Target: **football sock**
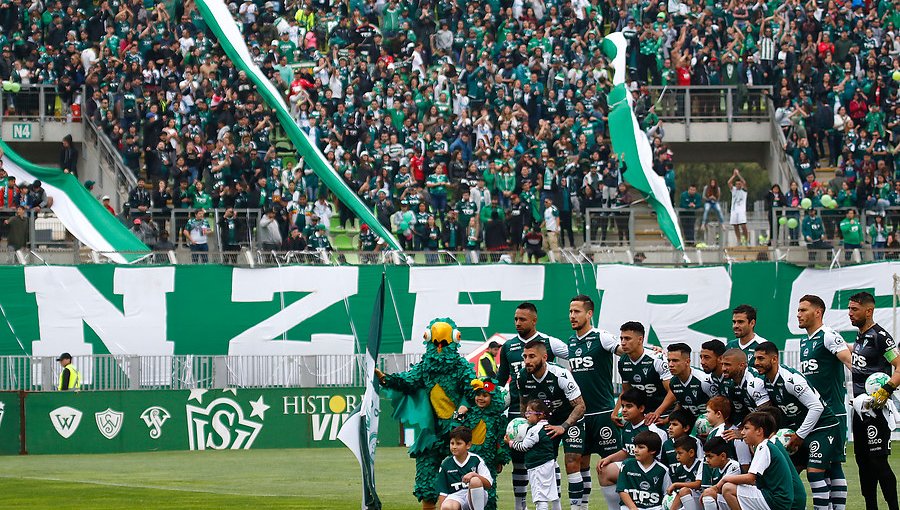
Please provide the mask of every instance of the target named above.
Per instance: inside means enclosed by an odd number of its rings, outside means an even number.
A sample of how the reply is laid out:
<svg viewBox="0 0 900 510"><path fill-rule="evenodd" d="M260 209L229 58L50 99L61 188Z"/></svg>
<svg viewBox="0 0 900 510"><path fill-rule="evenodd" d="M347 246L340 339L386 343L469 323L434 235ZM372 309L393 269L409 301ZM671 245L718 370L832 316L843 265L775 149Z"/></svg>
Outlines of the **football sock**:
<svg viewBox="0 0 900 510"><path fill-rule="evenodd" d="M825 473L808 471L807 474L813 498L813 506L814 510L829 510L830 506L830 492L825 480Z"/></svg>
<svg viewBox="0 0 900 510"><path fill-rule="evenodd" d="M590 497L592 486L591 470L588 466L588 468L582 469L581 472L583 488L582 503L582 508L587 510Z"/></svg>
<svg viewBox="0 0 900 510"><path fill-rule="evenodd" d="M718 501L717 503L716 499L710 496L706 496L702 498L702 503L705 510L719 510Z"/></svg>
<svg viewBox="0 0 900 510"><path fill-rule="evenodd" d="M469 493L470 499L472 503L473 510L484 510L487 499L487 495L483 487L478 487L476 488L470 488Z"/></svg>
<svg viewBox="0 0 900 510"><path fill-rule="evenodd" d="M601 489L606 500L609 510L620 510L620 496L616 489L616 485L611 485L609 486L603 486Z"/></svg>
<svg viewBox="0 0 900 510"><path fill-rule="evenodd" d="M568 492L570 500L570 505L573 510L579 510L581 505L583 490L583 482L581 473L580 471L575 473L571 473L567 475L568 487Z"/></svg>
<svg viewBox="0 0 900 510"><path fill-rule="evenodd" d="M826 471L826 482L830 490L830 500L834 510L845 510L847 499L847 481L840 463L835 463L832 468Z"/></svg>

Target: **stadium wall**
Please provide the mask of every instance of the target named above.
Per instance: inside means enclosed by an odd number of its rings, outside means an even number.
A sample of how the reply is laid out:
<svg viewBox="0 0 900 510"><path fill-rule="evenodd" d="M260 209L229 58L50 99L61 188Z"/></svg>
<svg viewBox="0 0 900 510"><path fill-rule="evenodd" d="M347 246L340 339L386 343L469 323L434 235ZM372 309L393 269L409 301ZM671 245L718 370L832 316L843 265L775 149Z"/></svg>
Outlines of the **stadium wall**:
<svg viewBox="0 0 900 510"><path fill-rule="evenodd" d="M183 354L240 355L346 354L356 352L354 337L365 339L381 271L387 272L387 287L382 353L421 352L421 332L433 317L451 316L461 328L462 334L472 348L493 334L513 331L512 316L517 303L528 300L539 306L539 330L565 339L570 334L567 315L569 298L578 293L588 294L598 302L598 326L615 332L625 320L638 320L649 326L649 341L662 344L683 340L695 346L711 338L731 338L730 309L744 302L759 308L757 333L781 345L802 335L795 316L797 299L807 293L820 295L829 306L824 322L849 336L855 335L846 314L847 297L862 288L877 295L876 320L890 330L893 276L900 271L900 263L877 263L825 270L768 262L691 268L655 268L625 265L582 265L572 264L429 267L358 267L294 266L260 269L237 268L226 266L128 267L109 265L0 267L0 355L56 356L63 351L77 355L100 354L161 355Z"/></svg>
<svg viewBox="0 0 900 510"><path fill-rule="evenodd" d="M0 454L110 453L177 450L207 450L277 448L312 448L345 447L336 437L341 425L362 400L364 388L296 389L276 389L174 390L59 393L0 392ZM400 428L396 421L387 418L392 414L391 399L382 399L379 432L379 445L396 446L400 444Z"/></svg>

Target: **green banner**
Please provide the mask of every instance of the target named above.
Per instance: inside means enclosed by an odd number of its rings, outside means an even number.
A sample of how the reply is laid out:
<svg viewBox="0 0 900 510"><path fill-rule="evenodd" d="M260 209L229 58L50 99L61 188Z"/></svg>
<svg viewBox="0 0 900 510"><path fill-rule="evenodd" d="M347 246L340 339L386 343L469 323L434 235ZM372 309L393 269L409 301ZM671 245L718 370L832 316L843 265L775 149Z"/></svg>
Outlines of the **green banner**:
<svg viewBox="0 0 900 510"><path fill-rule="evenodd" d="M650 340L664 344L679 341L695 345L712 338L731 338L731 308L744 302L759 308L757 333L781 345L804 334L796 322L796 304L804 294L818 294L828 305L824 323L840 331L855 332L846 315L847 296L860 289L868 289L877 296L876 320L887 327L891 324L892 276L900 271L899 263L866 264L827 271L776 263L744 263L735 265L688 268L655 268L621 265L497 265L423 267L369 266L353 267L301 266L255 269L211 265L197 266L124 267L109 265L1 267L0 275L0 355L30 354L56 357L60 353L158 355L187 354L223 355L304 354L343 354L363 351L354 339L366 339L381 272L387 271L382 353L421 352L423 329L433 317L453 317L463 334L463 354L495 333L514 333L513 313L521 301L533 301L539 309L538 330L562 338L569 337L568 302L577 293L589 294L597 302L597 326L616 332L623 321L638 320L650 329Z"/></svg>
<svg viewBox="0 0 900 510"><path fill-rule="evenodd" d="M0 455L20 453L21 443L21 417L20 396L20 392L0 392Z"/></svg>
<svg viewBox="0 0 900 510"><path fill-rule="evenodd" d="M25 400L26 446L29 454L55 453L108 453L171 450L205 450L278 448L345 447L337 438L340 427L362 400L363 388L284 389L165 390L105 392L28 393ZM378 435L379 445L396 446L400 441L399 425L395 421L383 420ZM390 416L390 399L383 399L382 404ZM18 453L18 442L14 451L0 448L0 453ZM0 436L6 442L5 417Z"/></svg>

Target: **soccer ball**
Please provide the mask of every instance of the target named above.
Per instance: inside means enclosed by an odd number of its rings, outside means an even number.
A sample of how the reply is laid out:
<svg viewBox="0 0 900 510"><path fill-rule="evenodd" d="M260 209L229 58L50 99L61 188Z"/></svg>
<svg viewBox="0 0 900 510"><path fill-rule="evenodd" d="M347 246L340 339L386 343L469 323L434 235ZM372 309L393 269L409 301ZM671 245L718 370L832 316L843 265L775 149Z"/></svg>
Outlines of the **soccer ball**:
<svg viewBox="0 0 900 510"><path fill-rule="evenodd" d="M795 431L787 428L783 428L778 430L775 434L774 438L784 446L787 447L790 438L786 436L795 434Z"/></svg>
<svg viewBox="0 0 900 510"><path fill-rule="evenodd" d="M868 394L872 394L882 387L885 383L889 381L890 377L886 374L882 372L877 372L872 374L866 379L865 386L865 390Z"/></svg>
<svg viewBox="0 0 900 510"><path fill-rule="evenodd" d="M510 441L522 441L524 438L530 426L526 419L519 417L520 418L515 418L508 423L506 431L506 438Z"/></svg>
<svg viewBox="0 0 900 510"><path fill-rule="evenodd" d="M662 506L664 510L669 510L674 502L676 497L676 493L673 492L673 493L665 495L662 502Z"/></svg>
<svg viewBox="0 0 900 510"><path fill-rule="evenodd" d="M707 419L706 414L701 414L696 420L693 428L692 433L695 437L706 436L711 429L711 425Z"/></svg>

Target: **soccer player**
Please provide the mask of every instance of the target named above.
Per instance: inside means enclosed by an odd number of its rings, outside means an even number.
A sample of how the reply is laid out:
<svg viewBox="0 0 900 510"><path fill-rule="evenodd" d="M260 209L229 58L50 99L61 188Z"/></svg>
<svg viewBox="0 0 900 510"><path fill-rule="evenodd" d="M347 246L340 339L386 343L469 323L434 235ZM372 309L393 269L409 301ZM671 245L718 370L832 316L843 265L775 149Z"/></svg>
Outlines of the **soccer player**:
<svg viewBox="0 0 900 510"><path fill-rule="evenodd" d="M550 437L558 444L562 441L567 460L572 459L571 463L567 462L566 469L570 484L574 486L581 477L580 454L584 448L584 422L585 404L579 387L568 370L547 361L548 356L547 347L543 340L535 339L525 344L523 354L525 368L519 372L517 381L521 410L525 413L525 404L530 400L536 399L544 401L549 410L547 430ZM578 500L576 508L580 507L581 492L578 487L570 487L570 492L577 491Z"/></svg>
<svg viewBox="0 0 900 510"><path fill-rule="evenodd" d="M492 486L493 480L485 463L478 455L468 452L472 445L472 431L466 427L460 426L453 429L450 433L450 447L451 455L442 461L436 480L436 484L440 494L438 499L437 506L440 510L483 510L487 499L485 488Z"/></svg>
<svg viewBox="0 0 900 510"><path fill-rule="evenodd" d="M623 465L622 461L633 457L635 449L634 439L640 432L649 431L659 436L661 445L667 438L667 434L653 423L648 424L645 419L645 412L647 398L645 393L635 388L631 388L621 393L620 400L624 424L621 435L621 449L599 461L596 467L604 496L610 510L618 509L620 499L616 489L616 485Z"/></svg>
<svg viewBox="0 0 900 510"><path fill-rule="evenodd" d="M680 408L689 410L695 417L705 413L706 403L715 394L710 375L690 365L691 347L684 343L675 343L668 346L667 358L669 371L672 377L669 382L669 386Z"/></svg>
<svg viewBox="0 0 900 510"><path fill-rule="evenodd" d="M660 437L649 431L642 431L634 437L634 457L624 461L621 473L618 479L616 488L620 498L621 508L631 510L660 508L665 490L671 485L671 480L667 469L657 459L661 446Z"/></svg>
<svg viewBox="0 0 900 510"><path fill-rule="evenodd" d="M515 309L514 320L517 336L506 341L501 348L497 376L499 382L502 386L510 379L509 394L511 404L508 413L510 420L520 416L520 409L519 405L520 397L517 382L518 375L524 366L523 355L524 345L531 340L542 340L547 347L548 361L554 361L556 357L567 358L568 354L568 346L559 339L541 333L536 330L538 318L536 306L529 302L523 302ZM516 509L525 508L528 479L523 456L519 451L511 450L513 492ZM466 408L461 407L460 412L465 414Z"/></svg>
<svg viewBox="0 0 900 510"><path fill-rule="evenodd" d="M732 407L731 418L733 423L742 423L745 416L770 400L765 388L764 382L749 369L745 352L737 348L733 348L726 351L720 359L725 379L725 391L719 393L724 395L731 401Z"/></svg>
<svg viewBox="0 0 900 510"><path fill-rule="evenodd" d="M704 446L705 463L703 464L701 480L701 500L704 510L727 510L727 504L717 488L717 484L723 477L742 473L741 468L735 459L729 458L729 447L726 441L720 437L713 437L708 439Z"/></svg>
<svg viewBox="0 0 900 510"><path fill-rule="evenodd" d="M677 510L683 506L686 510L697 510L698 506L695 493L701 486L702 474L702 462L698 457L697 443L694 437L682 436L674 442L676 456L678 463L674 468L670 468L670 476L673 483L665 492L670 493L674 492L676 496L670 508L672 510ZM701 449L698 455L702 455Z"/></svg>
<svg viewBox="0 0 900 510"><path fill-rule="evenodd" d="M671 378L667 364L659 353L646 351L644 345L645 326L638 322L630 321L623 324L620 329L620 336L621 348L623 353L618 360L618 369L622 379L623 393L631 388L638 389L646 395L648 413L644 416L647 424L655 423L675 404L675 397L671 391L669 382ZM620 425L622 420L617 416L621 403L621 396L612 413L612 419Z"/></svg>
<svg viewBox="0 0 900 510"><path fill-rule="evenodd" d="M536 506L536 510L548 510L551 504L556 508L560 508L559 495L556 480L556 473L558 466L556 461L557 453L556 441L547 433L548 425L547 417L550 410L542 400L535 399L528 402L525 413L526 419L531 426L522 441L512 441L508 443L512 450L523 452L532 494L532 499Z"/></svg>
<svg viewBox="0 0 900 510"><path fill-rule="evenodd" d="M724 476L716 485L717 492L722 494L732 510L782 510L790 508L794 498L793 479L797 474L790 462L777 451L777 447L767 439L775 432L775 420L770 413L754 412L747 415L742 424L742 431L745 440L754 452L752 462L748 473Z"/></svg>
<svg viewBox="0 0 900 510"><path fill-rule="evenodd" d="M612 378L614 357L623 353L618 339L609 332L593 328L594 301L586 295L579 295L572 298L569 309L569 320L574 333L568 340L568 357L570 370L582 393L586 407L584 419L584 451L579 455L573 452L566 454L566 467L568 472L570 500L574 509L579 499L586 508L592 486L590 462L592 453L597 453L602 458L618 451L619 430L611 418L615 400ZM571 462L578 461L580 469L580 480L569 466ZM579 482L584 490L579 496L577 489Z"/></svg>
<svg viewBox="0 0 900 510"><path fill-rule="evenodd" d="M757 321L757 312L755 308L746 304L742 304L733 309L732 316L732 325L735 338L729 341L725 348L738 348L746 353L748 366L752 366L753 362L755 347L766 340L755 333L755 328Z"/></svg>
<svg viewBox="0 0 900 510"><path fill-rule="evenodd" d="M801 338L800 349L800 372L818 392L826 405L838 420L838 435L842 442L846 441L848 429L847 422L845 366L852 372L852 353L843 338L833 329L822 324L826 305L820 297L813 295L806 295L800 298L797 314L799 327L806 329L807 337ZM833 460L834 464L828 475L831 492L831 500L835 510L844 510L846 502L847 482L841 465L846 459L846 451L842 448Z"/></svg>
<svg viewBox="0 0 900 510"><path fill-rule="evenodd" d="M872 395L874 408L879 409L884 406L900 382L900 356L894 340L882 327L874 322L875 301L873 296L865 291L850 296L848 313L851 322L859 331L852 350L852 384L854 397L866 393L865 382L870 375L879 372L891 375L889 380ZM862 416L854 412L852 420L855 443L854 451L859 473L861 491L866 503L866 510L877 510L876 488L879 483L889 510L898 510L897 480L888 460L891 449L891 430L883 413L876 410L874 417L870 415Z"/></svg>
<svg viewBox="0 0 900 510"><path fill-rule="evenodd" d="M700 353L700 364L703 371L711 376L710 381L712 385L711 388L716 395L721 395L724 390L724 386L725 382L720 359L727 349L724 343L717 339L702 343Z"/></svg>
<svg viewBox="0 0 900 510"><path fill-rule="evenodd" d="M782 411L784 427L795 430L786 447L789 452L795 452L791 457L799 472L805 467L813 496L814 510L828 510L832 508L843 508L846 504L846 486L840 491L829 490L826 478L835 479L834 466L840 467L840 459L845 439L839 435L838 420L803 375L779 362L779 350L773 342L765 342L757 346L755 356L755 366L760 376L764 377L766 390L772 403ZM838 476L843 477L842 469Z"/></svg>

